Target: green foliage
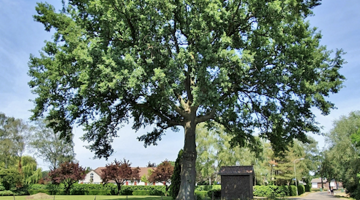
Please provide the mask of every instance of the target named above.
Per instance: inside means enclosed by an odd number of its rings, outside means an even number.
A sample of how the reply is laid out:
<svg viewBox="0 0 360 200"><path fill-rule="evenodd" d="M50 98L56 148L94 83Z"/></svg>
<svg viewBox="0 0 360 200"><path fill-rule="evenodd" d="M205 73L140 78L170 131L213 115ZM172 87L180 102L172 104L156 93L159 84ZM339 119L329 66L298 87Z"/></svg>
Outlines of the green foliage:
<svg viewBox="0 0 360 200"><path fill-rule="evenodd" d="M4 190L6 191L0 191L0 196L11 196L15 195L12 191L8 190Z"/></svg>
<svg viewBox="0 0 360 200"><path fill-rule="evenodd" d="M180 177L181 171L181 160L183 152L183 150L181 149L178 154L178 156L175 162L174 170L173 174L171 178L170 192L169 192L171 197L174 199L176 198L179 192L180 188L181 180L181 175Z"/></svg>
<svg viewBox="0 0 360 200"><path fill-rule="evenodd" d="M360 158L359 156L360 148L354 140L354 134L357 135L360 125L360 111L354 111L356 112L351 112L346 116L342 116L338 119L333 122L333 127L330 131L326 136L326 141L330 144L329 149L323 152L321 165L320 170L320 176L325 177L329 179L334 179L342 182L344 187L351 197L355 197L359 190L359 185L360 177L357 177L357 174L360 170Z"/></svg>
<svg viewBox="0 0 360 200"><path fill-rule="evenodd" d="M195 199L200 200L204 200L207 196L208 191L196 191L195 189L195 194L197 198Z"/></svg>
<svg viewBox="0 0 360 200"><path fill-rule="evenodd" d="M129 188L122 188L119 193L119 195L132 195L133 193L133 191Z"/></svg>
<svg viewBox="0 0 360 200"><path fill-rule="evenodd" d="M30 156L24 156L21 158L22 172L24 177L24 181L26 185L33 184L38 183L38 182L42 177L42 169L37 167L37 164L36 159Z"/></svg>
<svg viewBox="0 0 360 200"><path fill-rule="evenodd" d="M71 195L115 195L117 189L116 185L112 184L103 185L99 184L79 184L75 183L72 187L69 193ZM30 186L29 186L28 190L30 194L35 194L41 192L51 195L64 195L66 194L65 189L63 185L59 185L59 186L53 184L43 185L38 184L34 184Z"/></svg>
<svg viewBox="0 0 360 200"><path fill-rule="evenodd" d="M305 188L305 192L311 192L312 189L311 184L308 184L304 186Z"/></svg>
<svg viewBox="0 0 360 200"><path fill-rule="evenodd" d="M134 191L139 191L137 190L145 191L149 191L149 195L156 195L160 196L165 195L166 191L166 187L164 186L125 186L127 185L123 186L122 187L119 194L124 195L129 195L133 194Z"/></svg>
<svg viewBox="0 0 360 200"><path fill-rule="evenodd" d="M55 132L50 128L46 127L48 122L44 120L38 120L36 123L36 128L32 136L29 144L35 151L35 155L41 158L46 162L50 163L50 169L58 168L61 163L74 161L75 157L74 148L73 150L74 145L72 141L65 141L64 139L60 139L60 132Z"/></svg>
<svg viewBox="0 0 360 200"><path fill-rule="evenodd" d="M324 46L320 46L321 35L305 19L320 0L302 1L264 1L260 0L244 1L160 1L156 0L142 1L87 1L73 0L68 3L61 12L57 12L54 7L46 3L37 3L35 20L45 25L45 31L50 31L54 34L53 41L47 41L39 57L31 56L29 63L30 87L36 96L32 119L37 119L45 115L50 127L68 141L72 140L72 126L83 126L85 133L82 138L90 144L88 148L99 158L107 158L113 153L112 142L122 124L131 121L135 130L148 126L154 126L154 130L137 138L147 145L156 145L168 128L177 131L182 127L191 132L186 134L184 154L195 155L195 126L205 121L210 127L215 122L224 126L224 131L230 138L229 146L246 146L257 153L261 144L254 136L256 131L260 130L259 136L270 141L275 153L284 151L294 138L307 143L306 132L320 132L313 113L313 108L317 108L326 115L336 106L325 98L339 91L345 78L338 72L344 63L342 50L337 51L332 59ZM188 182L183 182L181 195L188 191L192 199L195 178L193 174ZM195 171L194 159L190 167L183 167L183 172ZM190 156L184 156L184 163L191 163ZM209 176L210 172L205 170L203 174Z"/></svg>
<svg viewBox="0 0 360 200"><path fill-rule="evenodd" d="M1 184L5 187L6 190L10 190L13 187L17 185L21 185L22 181L23 181L23 177L19 172L18 170L14 169L4 169L0 170L0 180Z"/></svg>
<svg viewBox="0 0 360 200"><path fill-rule="evenodd" d="M197 187L196 185L196 190L199 191L209 191L213 189L217 190L221 190L221 185L198 185Z"/></svg>
<svg viewBox="0 0 360 200"><path fill-rule="evenodd" d="M288 188L289 192L289 196L296 196L296 186L294 185L289 185Z"/></svg>
<svg viewBox="0 0 360 200"><path fill-rule="evenodd" d="M267 186L254 186L254 196L265 197L280 197L287 196L289 193L288 187L286 186L280 186L271 185Z"/></svg>
<svg viewBox="0 0 360 200"><path fill-rule="evenodd" d="M214 195L214 198L218 199L221 198L221 189L216 189L214 188L212 189L207 192L207 196L210 198L212 198L212 195Z"/></svg>
<svg viewBox="0 0 360 200"><path fill-rule="evenodd" d="M27 140L30 138L30 133L32 129L27 123L21 119L17 119L13 117L9 117L2 113L0 113L0 164L4 163L4 169L8 169L12 166L16 165L20 169L21 167L20 162L23 154L25 150Z"/></svg>
<svg viewBox="0 0 360 200"><path fill-rule="evenodd" d="M335 58L331 59L327 50L318 43L321 37L305 20L314 4L305 1L297 4L275 1L269 4L261 1L252 1L249 5L218 1L205 3L198 1L188 5L183 2L165 2L160 5L158 1L151 1L141 9L143 5L138 1L120 4L125 13L131 13L131 17L119 13L109 2L95 1L71 1L64 13L56 12L53 6L45 3L39 3L36 8L38 15L34 16L35 20L44 24L46 31L54 30L54 41L47 42L39 58L31 56L29 74L32 78L29 85L37 95L33 118L37 118L47 113L47 118L57 122L49 125L63 132L64 136L70 136L70 126L76 123L83 124L86 130L85 139L96 142L89 147L100 157L107 157L112 153L109 136L115 135L117 129L110 126L113 122L124 122L131 116L124 114L110 118L124 108L131 113L134 120L134 128L138 129L144 125L159 125L154 131L139 139L147 144L155 144L165 129L178 125L188 120L186 112L195 112L199 123L212 118L228 127L228 132L242 135L233 139L234 144L242 144L248 139L253 142L253 128L242 129L248 126L258 127L263 124L272 123L264 128L263 136L268 138L277 150L283 150L288 142L294 138L305 140L305 131L320 131L314 124L311 108L316 107L327 114L334 105L323 98L331 93L337 93L341 87L344 77L337 72L344 62L341 57L342 51L338 51ZM100 111L103 115L90 123L85 119ZM232 98L235 93L241 100ZM170 21L179 26L169 26ZM261 119L250 117L253 113ZM283 142L282 133L288 137ZM272 17L263 17L272 12ZM287 123L296 119L298 123ZM91 137L98 134L104 137ZM258 26L252 25L254 19ZM100 139L108 142L101 144ZM241 37L244 32L248 37ZM107 109L113 106L116 110ZM260 115L266 111L267 115Z"/></svg>
<svg viewBox="0 0 360 200"><path fill-rule="evenodd" d="M144 195L142 196L150 195L150 191L148 190L135 190L135 192L134 190L132 194L135 195Z"/></svg>
<svg viewBox="0 0 360 200"><path fill-rule="evenodd" d="M300 195L304 193L305 193L305 186L301 184L299 184L298 187L298 195Z"/></svg>
<svg viewBox="0 0 360 200"><path fill-rule="evenodd" d="M0 191L2 191L6 190L4 186L0 184Z"/></svg>

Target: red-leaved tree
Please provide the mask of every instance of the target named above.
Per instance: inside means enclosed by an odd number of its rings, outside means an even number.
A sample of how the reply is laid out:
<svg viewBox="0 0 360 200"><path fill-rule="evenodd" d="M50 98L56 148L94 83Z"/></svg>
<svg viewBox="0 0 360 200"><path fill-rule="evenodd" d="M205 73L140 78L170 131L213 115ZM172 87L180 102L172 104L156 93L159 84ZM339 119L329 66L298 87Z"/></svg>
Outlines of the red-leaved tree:
<svg viewBox="0 0 360 200"><path fill-rule="evenodd" d="M133 169L132 170L130 161L125 159L122 161L117 161L116 158L113 163L106 165L105 169L102 170L101 178L103 182L103 184L107 184L108 182L113 180L117 184L118 194L119 194L122 185L124 185L125 181L130 180L140 180L139 171L140 171L139 167Z"/></svg>
<svg viewBox="0 0 360 200"><path fill-rule="evenodd" d="M171 175L172 177L174 170L174 166L168 161L166 160L157 166L157 167L152 173L149 178L149 181L152 182L161 182L165 183L166 188L166 192L168 191L170 183L171 183Z"/></svg>
<svg viewBox="0 0 360 200"><path fill-rule="evenodd" d="M58 184L62 183L64 184L65 192L68 195L73 184L85 178L86 174L85 168L81 167L78 163L70 162L65 162L61 164L58 168L50 170L49 175L50 178L53 184Z"/></svg>

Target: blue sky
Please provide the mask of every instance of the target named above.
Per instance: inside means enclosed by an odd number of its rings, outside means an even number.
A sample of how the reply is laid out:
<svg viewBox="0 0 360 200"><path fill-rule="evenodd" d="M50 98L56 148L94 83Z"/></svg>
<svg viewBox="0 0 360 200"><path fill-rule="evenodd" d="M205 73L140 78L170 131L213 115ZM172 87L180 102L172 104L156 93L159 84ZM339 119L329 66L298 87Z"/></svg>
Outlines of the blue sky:
<svg viewBox="0 0 360 200"><path fill-rule="evenodd" d="M51 34L45 31L42 24L33 21L32 15L36 14L35 8L36 0L0 0L0 111L7 115L27 120L31 114L29 110L34 106L29 100L36 98L31 92L27 84L30 79L27 75L29 54L39 55L39 51L44 45L44 40L51 40ZM359 110L360 94L359 68L360 62L360 0L354 0L340 1L336 0L324 0L321 6L314 8L315 16L308 18L312 26L318 27L323 35L322 44L333 50L341 48L347 53L344 57L347 63L340 71L346 77L345 86L338 94L331 95L329 100L335 103L338 109L334 110L327 116L322 116L320 112L314 109L318 121L323 128L321 132L326 133L331 129L333 121L337 119L342 115L346 115L352 111ZM125 158L130 160L134 166L145 166L149 161L158 163L166 159L175 160L178 152L182 148L184 139L182 131L175 133L168 131L158 146L145 148L142 143L137 141L136 137L145 133L147 129L141 130L136 134L128 125L120 130L120 138L115 139L113 145L115 152L108 161ZM85 144L79 138L82 134L81 128L74 128L76 158L82 166L88 166L94 168L105 165L107 161L92 158L94 154L83 147ZM312 135L319 143L320 148L325 146L324 136ZM61 0L50 0L49 2L59 9L61 5ZM38 163L42 168L47 169L47 164L38 159Z"/></svg>

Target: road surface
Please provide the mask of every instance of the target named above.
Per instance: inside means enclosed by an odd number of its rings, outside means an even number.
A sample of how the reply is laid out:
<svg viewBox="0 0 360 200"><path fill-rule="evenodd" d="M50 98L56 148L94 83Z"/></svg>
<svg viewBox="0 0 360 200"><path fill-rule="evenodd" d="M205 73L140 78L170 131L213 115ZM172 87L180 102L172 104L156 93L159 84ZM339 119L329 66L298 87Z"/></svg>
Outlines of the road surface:
<svg viewBox="0 0 360 200"><path fill-rule="evenodd" d="M311 193L303 197L290 198L288 199L295 200L333 200L337 198L331 195L331 194L326 191L327 192L317 192Z"/></svg>

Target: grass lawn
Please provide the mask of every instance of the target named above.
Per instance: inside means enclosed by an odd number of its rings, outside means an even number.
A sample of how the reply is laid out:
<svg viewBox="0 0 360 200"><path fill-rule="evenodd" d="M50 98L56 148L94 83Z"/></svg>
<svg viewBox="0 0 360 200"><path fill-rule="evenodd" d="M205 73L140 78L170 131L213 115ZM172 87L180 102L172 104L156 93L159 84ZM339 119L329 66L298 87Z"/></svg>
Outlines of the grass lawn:
<svg viewBox="0 0 360 200"><path fill-rule="evenodd" d="M94 200L95 198L95 196L93 195L55 195L55 200ZM168 197L163 196L161 199L161 196L137 196L129 195L128 198L130 200L162 200L160 199L167 200L172 200L172 198L168 196ZM96 196L96 199L97 200L126 200L126 196L112 196L104 195L103 195ZM12 196L0 196L0 200L14 200L14 197ZM28 196L15 196L15 200L26 200L26 197ZM53 197L49 200L54 200L54 196L50 196Z"/></svg>

